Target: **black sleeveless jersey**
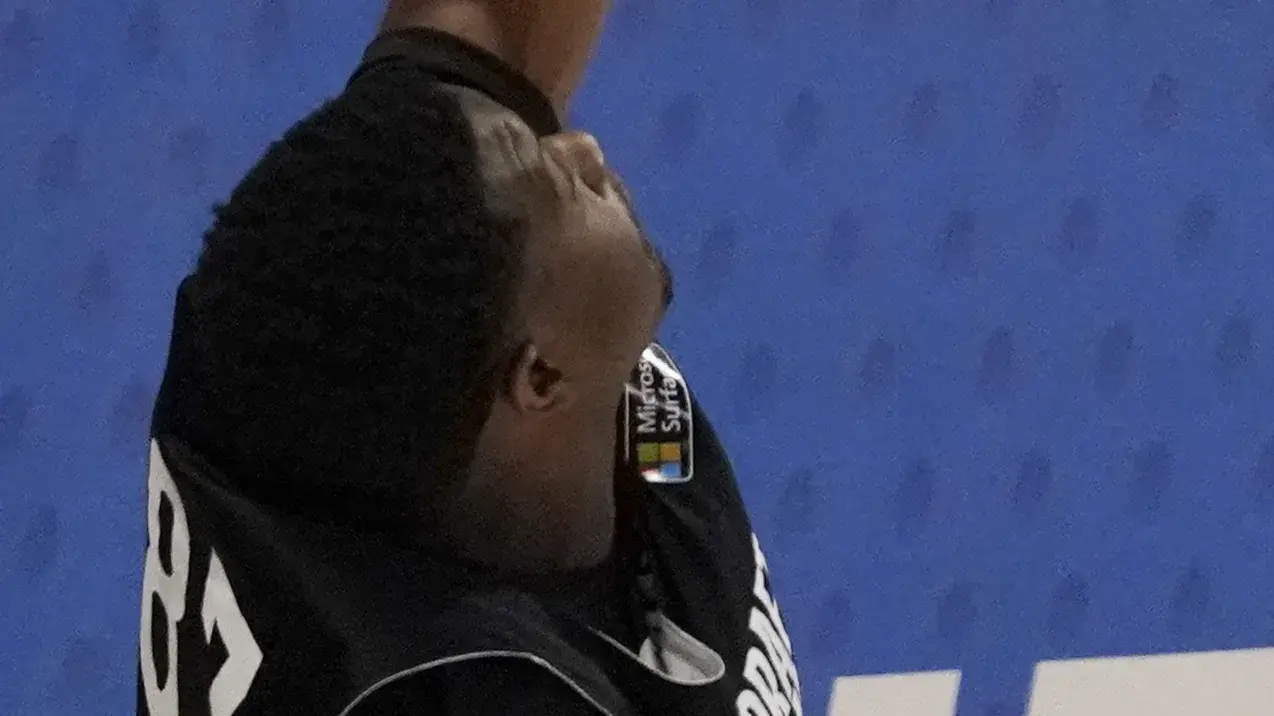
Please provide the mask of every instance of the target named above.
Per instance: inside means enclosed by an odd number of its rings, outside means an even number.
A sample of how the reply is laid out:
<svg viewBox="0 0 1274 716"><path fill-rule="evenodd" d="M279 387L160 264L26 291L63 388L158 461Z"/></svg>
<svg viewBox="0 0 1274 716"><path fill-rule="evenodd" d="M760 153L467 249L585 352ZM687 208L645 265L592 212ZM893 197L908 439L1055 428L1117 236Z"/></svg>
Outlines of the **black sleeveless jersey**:
<svg viewBox="0 0 1274 716"><path fill-rule="evenodd" d="M190 444L182 414L190 368L184 347L189 333L187 282L178 293L168 367L154 416L148 483L148 535L141 606L138 713L153 716L244 716L260 714L612 714L728 714L778 716L801 715L800 689L789 640L771 590L768 567L752 530L725 453L671 357L661 346L651 345L634 373L617 429L622 430L623 472L637 494L643 548L642 595L650 607L640 644L608 632L531 589L494 579L477 566L428 555L379 533L352 530L347 523L266 505ZM366 65L428 66L436 80L484 92L545 134L558 130L543 98L497 60L444 36L413 31L374 44Z"/></svg>

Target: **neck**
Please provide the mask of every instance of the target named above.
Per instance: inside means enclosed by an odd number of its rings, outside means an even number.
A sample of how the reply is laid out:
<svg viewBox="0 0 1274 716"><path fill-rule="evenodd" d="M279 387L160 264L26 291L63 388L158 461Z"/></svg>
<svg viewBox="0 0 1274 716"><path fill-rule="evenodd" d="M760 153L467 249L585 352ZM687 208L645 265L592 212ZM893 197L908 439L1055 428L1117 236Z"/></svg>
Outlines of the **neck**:
<svg viewBox="0 0 1274 716"><path fill-rule="evenodd" d="M597 566L609 557L614 547L616 520L616 511L613 490L608 481L594 494L566 494L567 486L551 481L540 481L507 466L499 470L474 470L463 491L445 504L437 521L441 539L458 557L490 565L502 571L523 574L548 574Z"/></svg>
<svg viewBox="0 0 1274 716"><path fill-rule="evenodd" d="M565 117L570 99L581 79L584 69L601 29L606 3L602 0L564 2L547 0L537 2L506 0L391 0L381 27L382 31L413 27L427 27L453 35L493 54L525 75L548 96L561 117Z"/></svg>

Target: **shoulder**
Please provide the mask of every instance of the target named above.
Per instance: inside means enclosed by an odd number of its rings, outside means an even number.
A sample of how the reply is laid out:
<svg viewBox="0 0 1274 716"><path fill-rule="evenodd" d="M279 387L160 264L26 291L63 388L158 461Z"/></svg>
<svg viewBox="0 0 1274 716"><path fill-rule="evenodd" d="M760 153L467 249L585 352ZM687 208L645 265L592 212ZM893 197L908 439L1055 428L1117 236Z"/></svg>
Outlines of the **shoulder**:
<svg viewBox="0 0 1274 716"><path fill-rule="evenodd" d="M385 685L360 703L350 716L489 716L516 714L528 716L595 716L606 713L547 663L516 656L507 656L458 661L407 676Z"/></svg>

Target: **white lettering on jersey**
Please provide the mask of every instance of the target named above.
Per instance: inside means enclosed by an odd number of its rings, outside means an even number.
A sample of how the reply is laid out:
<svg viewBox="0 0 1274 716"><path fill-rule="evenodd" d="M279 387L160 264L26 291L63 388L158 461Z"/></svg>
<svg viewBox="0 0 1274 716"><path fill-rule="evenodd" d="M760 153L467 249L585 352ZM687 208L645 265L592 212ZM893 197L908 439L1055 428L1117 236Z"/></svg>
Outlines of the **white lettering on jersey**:
<svg viewBox="0 0 1274 716"><path fill-rule="evenodd" d="M756 566L753 590L754 603L749 618L749 630L753 638L745 659L743 675L749 685L736 698L736 709L739 716L803 716L800 685L792 653L792 645L782 620L778 606L770 590L768 565L758 540L754 534L752 538Z"/></svg>

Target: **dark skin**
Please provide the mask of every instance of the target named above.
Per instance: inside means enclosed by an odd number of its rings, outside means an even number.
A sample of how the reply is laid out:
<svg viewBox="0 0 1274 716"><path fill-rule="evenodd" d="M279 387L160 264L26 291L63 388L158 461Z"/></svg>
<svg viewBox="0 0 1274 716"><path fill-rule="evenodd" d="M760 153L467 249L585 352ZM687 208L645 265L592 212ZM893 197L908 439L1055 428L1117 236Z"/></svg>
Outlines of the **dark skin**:
<svg viewBox="0 0 1274 716"><path fill-rule="evenodd" d="M616 417L626 381L666 311L667 276L658 257L636 227L619 187L611 180L596 142L586 134L570 133L540 139L511 113L493 105L475 114L474 129L493 205L520 205L519 213L530 217L523 278L503 351L507 361L463 491L441 510L444 532L459 555L513 572L539 574L590 567L601 563L612 552L616 521L614 497Z"/></svg>
<svg viewBox="0 0 1274 716"><path fill-rule="evenodd" d="M508 110L492 105L477 114L474 125L493 206L517 206L532 218L526 252L525 273L504 350L506 365L463 492L439 510L442 531L458 554L512 572L543 574L598 565L612 552L616 523L614 496L616 417L626 381L663 317L669 288L663 264L635 226L619 187L609 179L598 143L586 134L570 133L540 139ZM547 95L563 118L599 37L609 0L391 0L381 29L421 26L447 32L489 51L525 75Z"/></svg>

